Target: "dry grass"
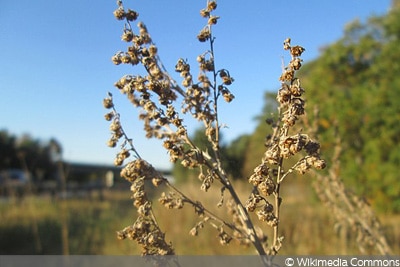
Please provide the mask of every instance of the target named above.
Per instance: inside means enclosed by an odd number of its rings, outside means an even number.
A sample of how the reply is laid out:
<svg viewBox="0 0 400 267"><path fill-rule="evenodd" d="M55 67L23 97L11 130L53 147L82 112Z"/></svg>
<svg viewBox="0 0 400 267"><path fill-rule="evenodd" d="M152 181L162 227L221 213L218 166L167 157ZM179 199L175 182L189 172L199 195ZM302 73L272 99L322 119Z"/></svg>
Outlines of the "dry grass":
<svg viewBox="0 0 400 267"><path fill-rule="evenodd" d="M117 240L116 231L133 222L136 217L129 199L130 191L108 191L103 202L95 198L91 199L71 199L63 202L66 206L66 217L61 216L60 212L61 202L41 197L30 197L20 202L0 202L0 231L2 238L0 242L0 254L40 254L37 250L37 241L42 249L41 254L62 254L61 226L63 218L67 219L69 242L69 254L129 255L141 253L141 248L133 242ZM285 198L282 211L282 234L286 237L280 254L314 255L360 254L352 236L341 236L336 234L333 228L333 221L329 210L323 207L314 197L309 185L310 181L305 177L296 180L291 180L282 193ZM198 220L193 214L192 207L186 206L180 210L169 210L155 202L154 208L158 215L159 223L166 233L166 241L172 241L178 255L227 255L256 254L254 248L241 246L234 242L226 246L219 245L217 231L212 227L206 225L197 237L190 236L189 231ZM395 255L400 254L400 215L381 215L381 221L389 243ZM195 199L202 199L208 205L215 205L219 200L218 195L211 192L199 195L198 184L187 184L182 187ZM234 185L241 197L245 196L249 183L240 183ZM226 209L220 208L222 216ZM38 230L35 237L35 222ZM12 240L8 238L12 234Z"/></svg>
<svg viewBox="0 0 400 267"><path fill-rule="evenodd" d="M345 236L335 232L334 227L335 222L330 211L325 208L316 198L310 185L312 181L306 177L297 177L298 181L292 179L282 192L284 200L281 217L282 223L282 233L285 238L280 254L305 255L335 255L356 254L360 253L354 237L350 231ZM217 236L217 232L214 228L205 226L197 237L190 236L189 231L199 220L194 216L192 207L187 206L180 210L168 210L154 201L154 210L158 215L160 227L166 231L166 239L172 241L178 255L226 255L257 254L253 247L242 247L237 242L233 242L227 246L220 245ZM400 215L382 215L382 224L394 254L400 253ZM182 190L195 199L201 200L207 206L215 206L219 199L218 192L210 192L203 194L198 190L199 184L185 184ZM236 183L235 187L242 199L246 199L249 183ZM219 215L223 216L227 209L221 208ZM261 225L254 220L256 224Z"/></svg>

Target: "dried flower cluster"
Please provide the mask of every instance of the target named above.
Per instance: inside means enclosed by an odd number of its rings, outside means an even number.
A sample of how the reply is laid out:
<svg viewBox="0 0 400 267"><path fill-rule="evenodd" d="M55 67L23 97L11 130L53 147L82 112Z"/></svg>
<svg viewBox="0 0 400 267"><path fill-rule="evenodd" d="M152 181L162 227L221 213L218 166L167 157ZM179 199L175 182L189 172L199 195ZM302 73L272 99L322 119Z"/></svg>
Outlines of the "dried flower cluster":
<svg viewBox="0 0 400 267"><path fill-rule="evenodd" d="M217 229L219 242L225 245L236 239L242 244L252 244L260 255L277 253L281 245L282 237L278 235L280 197L279 190L282 181L291 172L295 170L303 173L311 167L321 169L325 167L325 162L319 157L319 144L303 133L289 135L289 130L304 112L303 90L299 79L295 78L295 73L301 66L301 55L305 48L290 45L290 39L285 40L284 48L290 51L292 59L280 78L282 86L278 93L277 99L280 105L280 117L278 122L273 123L274 134L267 145L267 150L260 165L256 167L249 180L253 187L252 195L243 205L230 180L227 170L223 170L220 153L220 124L218 114L218 103L221 98L228 103L235 98L228 87L235 81L227 69L216 67L215 62L213 28L221 18L214 14L217 7L216 0L208 0L205 8L200 11L200 15L207 21L197 36L198 42L209 43L209 49L197 56L198 74L196 78L189 63L182 58L178 59L175 68L182 80L179 85L166 71L158 55L158 50L143 22L139 22L135 32L130 24L138 19L139 13L123 7L122 1L118 0L114 15L117 20L125 21L121 39L128 44L126 51L118 51L111 59L115 65L124 64L143 67L147 75L125 75L115 83L115 87L130 100L133 105L140 109L139 119L143 121L146 137L163 139L163 146L167 151L172 163L179 163L188 168L195 168L199 170L200 189L207 192L215 182L220 186L221 197L217 207L223 207L225 192L230 194L226 206L230 221L223 219L197 201L189 198L166 179L148 163L142 159L123 129L119 113L115 109L111 92L102 104L110 111L104 117L110 124L111 136L107 144L111 147L116 147L120 143L120 149L114 161L115 165L120 166L132 155L135 159L122 167L121 176L131 183L132 199L139 216L134 224L119 232L118 237L134 239L142 246L144 255L164 254L174 254L172 245L167 243L156 221L151 202L146 195L146 187L164 185L172 191L160 195L159 203L169 209L181 209L187 204L193 207L200 221L190 230L190 234L196 236L206 223ZM183 114L189 114L205 126L205 134L212 150L203 150L193 143L183 122ZM268 238L261 229L253 225L249 212L255 212L258 218L274 229L273 245L266 251ZM283 167L284 160L298 154L304 150L306 154L294 166L285 171ZM271 203L267 198L271 196L275 196L275 203Z"/></svg>
<svg viewBox="0 0 400 267"><path fill-rule="evenodd" d="M138 216L135 222L131 225L118 232L118 238L123 239L128 238L135 241L142 246L143 251L142 252L143 255L169 255L174 254L173 246L165 241L165 234L161 231L153 214L151 201L148 199L145 188L146 184L146 181L152 181L153 185L157 186L163 182L165 178L164 178L149 164L145 160L138 159L129 163L121 172L121 176L130 182L131 182L131 187L133 203L137 210Z"/></svg>
<svg viewBox="0 0 400 267"><path fill-rule="evenodd" d="M153 42L144 23L138 22L138 33L134 32L130 24L139 17L137 12L131 10L125 11L122 1L118 1L118 8L114 12L114 16L119 20L126 20L121 39L130 44L125 52L119 51L112 58L112 62L117 65L121 64L142 65L147 72L147 76L135 75L125 75L114 84L136 106L141 108L140 119L144 121L144 128L148 138L155 137L164 140L164 147L169 153L171 162L181 161L182 165L193 168L204 163L204 156L189 139L186 128L182 123L182 119L176 107L178 96L183 96L182 113L189 113L198 120L203 122L206 127L205 133L217 152L219 145L219 126L217 114L217 101L221 95L226 102L231 102L234 98L228 87L234 80L227 69L216 70L214 63L213 42L211 27L216 23L219 17L212 15L217 6L216 1L209 1L206 8L201 11L201 15L207 19L207 24L201 31L198 37L199 41L210 41L212 49L196 57L200 71L196 81L192 74L190 65L184 59L178 59L175 69L182 78L182 87L177 84L164 69L163 65L157 54L157 48ZM119 117L114 112L106 114L106 119L112 122L112 129L113 134L108 144L113 147L122 136L119 130ZM126 157L122 154L116 161L120 166ZM104 103L105 107L112 108L112 104ZM220 83L215 82L219 77Z"/></svg>
<svg viewBox="0 0 400 267"><path fill-rule="evenodd" d="M278 231L278 227L280 222L279 209L282 202L280 195L280 186L285 177L295 170L303 174L312 167L318 169L322 169L326 167L325 161L320 158L319 151L320 147L319 143L313 140L305 133L290 134L290 130L294 130L294 125L305 112L304 109L305 101L303 98L304 88L301 87L300 80L294 76L296 71L300 69L302 61L300 57L305 50L302 46L291 46L291 41L289 38L284 41L284 49L289 51L291 56L291 60L280 77L281 87L277 95L277 100L279 103L279 117L277 123L270 119L266 121L273 126L274 132L269 138L266 144L266 151L260 165L255 168L253 173L248 180L254 187L253 191L246 203L246 209L250 212L256 212L258 219L266 223L270 226L274 228L274 236L273 243L267 252L270 254L276 254L280 249L283 238ZM303 151L307 154L301 157L293 166L285 170L284 161L298 154ZM267 198L271 196L275 199L274 204L270 203Z"/></svg>

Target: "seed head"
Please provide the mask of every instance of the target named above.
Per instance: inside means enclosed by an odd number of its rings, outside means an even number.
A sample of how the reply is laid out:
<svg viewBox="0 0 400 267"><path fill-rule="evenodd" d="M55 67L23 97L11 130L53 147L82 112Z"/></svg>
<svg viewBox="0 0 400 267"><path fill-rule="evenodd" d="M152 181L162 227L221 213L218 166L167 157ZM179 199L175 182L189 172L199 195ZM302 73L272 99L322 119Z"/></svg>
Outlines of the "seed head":
<svg viewBox="0 0 400 267"><path fill-rule="evenodd" d="M211 34L210 30L208 26L207 26L203 28L200 32L197 37L200 42L204 42L208 40L210 38Z"/></svg>
<svg viewBox="0 0 400 267"><path fill-rule="evenodd" d="M292 39L288 38L286 39L285 39L283 44L284 46L284 50L286 50L290 49L291 45L290 44L291 40Z"/></svg>
<svg viewBox="0 0 400 267"><path fill-rule="evenodd" d="M212 11L216 9L217 7L217 2L215 1L209 1L207 5L207 10Z"/></svg>
<svg viewBox="0 0 400 267"><path fill-rule="evenodd" d="M117 52L111 59L114 64L117 65L121 64L122 63L121 56L124 53L122 52Z"/></svg>
<svg viewBox="0 0 400 267"><path fill-rule="evenodd" d="M103 106L107 109L109 109L113 107L114 105L113 106L113 101L111 97L107 98L104 98L103 101Z"/></svg>
<svg viewBox="0 0 400 267"><path fill-rule="evenodd" d="M120 130L121 128L121 127L120 123L118 119L114 119L111 124L110 126L110 130L113 132L116 132Z"/></svg>
<svg viewBox="0 0 400 267"><path fill-rule="evenodd" d="M197 236L198 235L198 231L197 227L193 227L189 232L190 235L193 236Z"/></svg>
<svg viewBox="0 0 400 267"><path fill-rule="evenodd" d="M326 163L325 160L322 159L318 159L313 162L313 166L317 169L324 169L326 167Z"/></svg>
<svg viewBox="0 0 400 267"><path fill-rule="evenodd" d="M110 113L106 113L105 116L104 115L106 121L111 121L114 116L114 112L108 112Z"/></svg>
<svg viewBox="0 0 400 267"><path fill-rule="evenodd" d="M294 77L294 69L290 68L288 68L288 70L287 68L281 76L280 76L279 80L283 82L287 81L288 82L292 81Z"/></svg>
<svg viewBox="0 0 400 267"><path fill-rule="evenodd" d="M291 84L290 87L290 91L294 97L300 97L304 92L305 91L304 88L302 88L300 84L300 80L297 78L295 78Z"/></svg>
<svg viewBox="0 0 400 267"><path fill-rule="evenodd" d="M125 17L125 13L123 7L118 7L113 13L116 19L119 20L123 20Z"/></svg>
<svg viewBox="0 0 400 267"><path fill-rule="evenodd" d="M297 57L301 56L301 54L306 50L303 47L299 46L295 46L290 48L290 52L293 57Z"/></svg>
<svg viewBox="0 0 400 267"><path fill-rule="evenodd" d="M230 236L221 228L220 232L218 236L220 240L220 244L223 245L228 245L232 239L232 237Z"/></svg>
<svg viewBox="0 0 400 267"><path fill-rule="evenodd" d="M294 58L290 63L290 65L294 70L298 70L300 69L302 60L299 58L298 57Z"/></svg>
<svg viewBox="0 0 400 267"><path fill-rule="evenodd" d="M205 18L210 16L210 11L206 9L202 9L201 11L200 9L200 15Z"/></svg>
<svg viewBox="0 0 400 267"><path fill-rule="evenodd" d="M156 46L155 45L151 45L149 48L149 54L152 58L153 57L157 54L157 50L158 50Z"/></svg>
<svg viewBox="0 0 400 267"><path fill-rule="evenodd" d="M128 10L125 14L126 19L129 21L135 21L138 17L139 15L140 14L135 11L130 9L128 9Z"/></svg>
<svg viewBox="0 0 400 267"><path fill-rule="evenodd" d="M225 101L229 103L235 98L233 94L226 88L225 88L221 90L221 92Z"/></svg>
<svg viewBox="0 0 400 267"><path fill-rule="evenodd" d="M208 20L208 25L213 25L217 24L218 19L221 17L217 16L210 16Z"/></svg>
<svg viewBox="0 0 400 267"><path fill-rule="evenodd" d="M121 37L122 40L126 42L131 42L133 39L134 34L133 33L131 29L125 28Z"/></svg>
<svg viewBox="0 0 400 267"><path fill-rule="evenodd" d="M118 140L112 138L108 140L107 145L109 147L115 147L117 143Z"/></svg>
<svg viewBox="0 0 400 267"><path fill-rule="evenodd" d="M121 59L122 63L127 64L131 63L131 58L129 54L128 53L124 53L121 57Z"/></svg>
<svg viewBox="0 0 400 267"><path fill-rule="evenodd" d="M275 184L272 179L267 179L259 184L258 185L258 190L266 196L272 195L275 189Z"/></svg>

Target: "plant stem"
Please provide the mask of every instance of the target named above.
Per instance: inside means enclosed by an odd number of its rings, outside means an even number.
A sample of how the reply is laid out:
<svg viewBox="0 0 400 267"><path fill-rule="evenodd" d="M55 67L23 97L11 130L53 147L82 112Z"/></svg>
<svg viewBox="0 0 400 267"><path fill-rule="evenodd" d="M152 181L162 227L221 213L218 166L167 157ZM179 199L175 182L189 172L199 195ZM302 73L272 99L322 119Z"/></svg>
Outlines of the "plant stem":
<svg viewBox="0 0 400 267"><path fill-rule="evenodd" d="M280 189L281 183L286 175L286 172L285 174L283 168L283 164L284 158L281 156L279 156L279 160L276 183L276 188L274 193L275 201L275 210L274 214L277 221L276 225L273 226L274 232L272 250L271 252L276 255L280 246L279 235L280 213L281 200L280 193ZM288 135L289 129L290 128L284 125L276 132L282 132L281 137L282 139L282 135L285 139ZM279 117L281 117L281 111L279 108L279 113L280 113Z"/></svg>
<svg viewBox="0 0 400 267"><path fill-rule="evenodd" d="M214 100L215 126L215 138L213 148L218 169L217 174L220 179L219 180L228 191L236 204L242 221L242 224L246 226L247 235L257 251L259 255L267 255L257 235L253 224L247 211L243 205L233 186L230 181L222 167L220 156L219 145L219 132L218 107L218 99L219 95L217 83L217 73L215 68L214 53L214 39L212 35L211 28L210 30L210 51L213 62L213 86ZM212 164L208 163L209 167L213 168Z"/></svg>
<svg viewBox="0 0 400 267"><path fill-rule="evenodd" d="M236 226L225 221L221 218L203 206L199 201L195 201L186 196L186 195L177 188L170 183L165 177L164 181L169 188L181 196L185 202L190 203L192 206L200 208L204 213L212 219L219 222L224 225L235 231L241 232L241 230L236 227Z"/></svg>

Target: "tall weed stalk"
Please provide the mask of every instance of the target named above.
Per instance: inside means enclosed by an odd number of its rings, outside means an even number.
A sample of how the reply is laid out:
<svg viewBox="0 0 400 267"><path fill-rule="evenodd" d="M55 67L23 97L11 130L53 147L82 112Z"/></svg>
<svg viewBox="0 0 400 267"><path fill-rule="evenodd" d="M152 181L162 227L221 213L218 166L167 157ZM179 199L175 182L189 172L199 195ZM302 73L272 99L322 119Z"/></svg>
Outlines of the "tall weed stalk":
<svg viewBox="0 0 400 267"><path fill-rule="evenodd" d="M332 211L332 214L336 221L334 225L335 231L339 234L345 235L346 239L348 234L352 234L357 244L360 253L365 254L374 254L378 253L382 255L389 255L393 253L386 239L383 228L376 214L366 200L346 188L340 176L340 157L342 153L342 146L339 138L337 135L334 154L332 160L332 164L327 177L315 172L313 187L319 198L324 205Z"/></svg>
<svg viewBox="0 0 400 267"><path fill-rule="evenodd" d="M161 139L172 163L181 164L187 168L196 168L199 172L198 178L201 182L200 190L206 192L214 185L220 188L220 200L215 207L206 207L199 201L188 196L166 178L141 156L122 126L121 117L113 103L113 96L109 92L102 105L109 110L104 118L110 122L111 137L108 142L108 146L115 147L119 144L120 149L113 163L118 166L124 165L120 175L131 183L132 199L138 215L136 220L133 224L118 232L118 238L135 240L142 248L142 255L171 255L175 253L173 246L166 238L158 223L148 195L149 187L158 187L163 184L170 191L160 194L159 202L169 209L180 209L187 205L192 206L198 221L188 233L194 236L198 235L206 224L215 228L220 244L227 245L234 239L245 245L252 245L259 255L274 255L278 253L283 243L283 236L278 225L285 222L280 213L282 201L281 188L285 179L293 172L306 173L310 168L323 169L326 165L319 153L320 145L305 133L297 131L294 126L301 116L305 115L304 89L296 75L302 64L301 56L305 49L300 46L293 46L289 38L285 40L283 48L290 54L291 59L280 77L281 85L277 95L279 105L277 119L267 119L267 123L271 125L272 131L265 144L266 150L258 165L255 163L254 173L248 178L249 186L248 200L242 202L233 186L228 170L223 168L220 148L222 127L219 116L219 102L223 100L229 103L235 99L229 87L235 80L226 68L221 68L215 64L215 41L213 30L220 18L216 13L217 1L208 0L204 9L200 10L200 15L205 19L205 25L199 32L197 36L198 41L206 45L205 52L200 53L196 58L199 71L197 78L193 73L193 69L183 57L177 60L175 71L181 76L181 83L176 82L164 66L158 54L158 50L143 22L139 22L135 30L132 25L137 19L139 14L135 11L124 7L122 1L117 1L117 9L113 12L116 19L124 22L122 38L128 45L126 51L119 51L112 58L114 65L125 64L144 67L146 75L125 75L115 83L115 87L128 98L131 103L140 110L139 120L143 121L146 137ZM184 122L184 114L188 114L204 125L204 134L211 146L212 150L203 150L192 141ZM228 219L220 217L214 209L224 209L228 212ZM264 229L254 226L252 217L264 222ZM270 242L265 232L272 228L273 235Z"/></svg>

